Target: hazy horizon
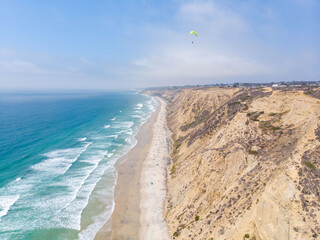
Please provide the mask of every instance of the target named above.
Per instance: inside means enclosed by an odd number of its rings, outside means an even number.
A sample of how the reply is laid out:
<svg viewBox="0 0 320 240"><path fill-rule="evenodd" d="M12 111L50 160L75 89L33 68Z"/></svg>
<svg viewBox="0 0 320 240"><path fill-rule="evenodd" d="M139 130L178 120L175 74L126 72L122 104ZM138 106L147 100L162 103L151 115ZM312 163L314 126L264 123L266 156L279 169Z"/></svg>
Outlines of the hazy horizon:
<svg viewBox="0 0 320 240"><path fill-rule="evenodd" d="M0 90L34 90L113 90L142 88L164 86L244 82L320 81L320 3L315 0L275 0L264 2L251 0L238 2L234 0L220 1L192 1L170 0L158 2L154 0L122 1L113 2L100 0L92 2L64 1L57 2L0 0ZM188 33L194 29L200 35L196 38Z"/></svg>

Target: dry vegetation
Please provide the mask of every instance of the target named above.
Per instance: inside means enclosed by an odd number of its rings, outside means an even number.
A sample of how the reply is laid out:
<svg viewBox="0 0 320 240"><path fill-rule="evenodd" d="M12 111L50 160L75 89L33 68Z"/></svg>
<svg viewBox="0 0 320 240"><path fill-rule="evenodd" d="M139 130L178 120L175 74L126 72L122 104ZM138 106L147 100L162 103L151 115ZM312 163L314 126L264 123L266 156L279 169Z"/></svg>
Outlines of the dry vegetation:
<svg viewBox="0 0 320 240"><path fill-rule="evenodd" d="M319 89L305 90L273 90L270 88L258 89L210 88L208 89L189 89L155 92L169 102L168 113L168 125L173 134L172 164L168 168L168 191L164 215L168 222L170 236L174 239L206 239L223 240L254 239L258 240L307 239L318 239L320 235L320 110Z"/></svg>

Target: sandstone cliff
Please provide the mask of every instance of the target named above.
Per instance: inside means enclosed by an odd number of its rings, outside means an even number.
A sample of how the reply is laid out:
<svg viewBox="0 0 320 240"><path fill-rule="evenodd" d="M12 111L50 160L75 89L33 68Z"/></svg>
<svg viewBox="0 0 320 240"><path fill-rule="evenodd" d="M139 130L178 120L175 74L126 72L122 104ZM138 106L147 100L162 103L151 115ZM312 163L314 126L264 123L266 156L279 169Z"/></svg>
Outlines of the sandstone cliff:
<svg viewBox="0 0 320 240"><path fill-rule="evenodd" d="M172 164L168 168L167 195L164 214L168 224L170 235L173 239L192 239L237 240L241 239L272 240L303 239L320 239L320 110L319 89L311 92L287 89L281 90L261 89L208 88L206 89L188 89L156 92L168 101L168 125L173 134Z"/></svg>

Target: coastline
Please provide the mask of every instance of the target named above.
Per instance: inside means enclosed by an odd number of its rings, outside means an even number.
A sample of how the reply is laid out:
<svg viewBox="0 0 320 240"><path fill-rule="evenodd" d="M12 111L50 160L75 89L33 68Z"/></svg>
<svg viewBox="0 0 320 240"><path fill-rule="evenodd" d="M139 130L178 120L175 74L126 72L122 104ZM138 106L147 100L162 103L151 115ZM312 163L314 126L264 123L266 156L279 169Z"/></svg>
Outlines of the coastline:
<svg viewBox="0 0 320 240"><path fill-rule="evenodd" d="M161 99L157 98L159 104L157 110L153 112L147 121L142 125L140 130L137 135L137 143L126 155L119 159L116 165L117 171L118 172L117 181L114 192L114 196L115 206L111 218L98 232L95 237L96 240L105 239L144 239L142 236L146 233L145 228L141 228L141 226L148 225L154 225L145 220L146 211L144 202L148 201L145 195L140 195L144 191L149 191L145 184L148 183L150 184L150 180L144 178L146 172L145 169L149 169L147 163L150 163L150 153L154 148L155 143L159 141L157 136L158 132L154 130L166 124L165 111L164 103ZM164 178L160 177L158 181L163 181L164 187L164 196L162 187L157 190L163 195L162 207L166 193L165 182L166 179L164 174ZM166 164L160 164L159 160L159 166L155 165L158 169L161 168L165 174L166 171ZM153 205L147 204L153 209L158 209ZM153 187L157 186L158 182L154 181ZM161 212L161 220L162 218L162 210ZM161 239L168 239L166 238L158 238Z"/></svg>
<svg viewBox="0 0 320 240"><path fill-rule="evenodd" d="M153 135L152 141L146 158L143 163L143 166L141 174L141 179L140 194L141 198L140 203L140 226L139 239L151 239L164 240L169 239L167 224L163 217L164 207L164 203L167 191L166 184L167 173L166 169L169 163L170 143L169 131L166 125L166 104L162 99L158 98L157 99L160 104L159 111L157 115L157 119L154 124L152 129Z"/></svg>

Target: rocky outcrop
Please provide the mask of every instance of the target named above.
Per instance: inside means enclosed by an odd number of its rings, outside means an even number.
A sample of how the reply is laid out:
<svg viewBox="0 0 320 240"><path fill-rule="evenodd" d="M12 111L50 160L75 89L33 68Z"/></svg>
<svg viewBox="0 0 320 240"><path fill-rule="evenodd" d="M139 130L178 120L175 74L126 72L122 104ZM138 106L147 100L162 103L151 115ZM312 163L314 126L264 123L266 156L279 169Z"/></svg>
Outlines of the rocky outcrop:
<svg viewBox="0 0 320 240"><path fill-rule="evenodd" d="M297 239L319 239L320 233L320 100L312 95L298 90L247 89L225 88L187 89L157 93L169 102L168 113L168 125L173 134L172 164L168 168L167 195L164 214L168 224L170 235L173 239L236 239L276 240Z"/></svg>

